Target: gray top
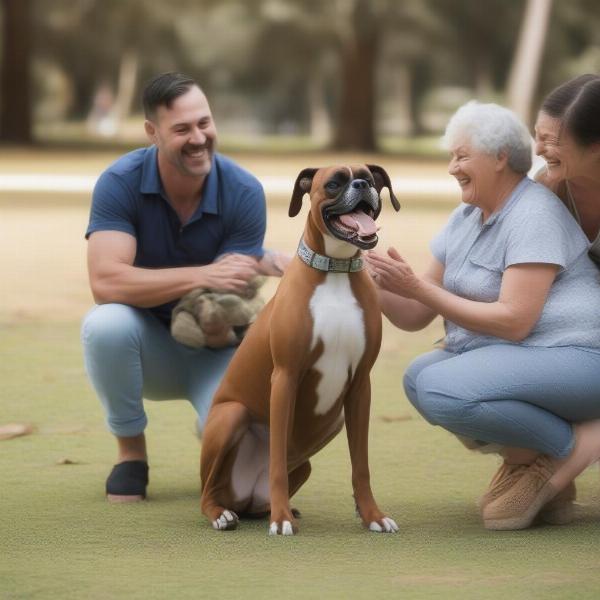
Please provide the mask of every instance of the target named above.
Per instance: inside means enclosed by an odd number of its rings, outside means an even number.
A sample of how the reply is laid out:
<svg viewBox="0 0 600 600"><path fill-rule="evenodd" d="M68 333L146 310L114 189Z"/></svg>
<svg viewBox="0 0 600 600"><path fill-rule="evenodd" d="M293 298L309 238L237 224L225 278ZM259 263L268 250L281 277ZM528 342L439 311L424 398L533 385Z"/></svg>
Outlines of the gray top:
<svg viewBox="0 0 600 600"><path fill-rule="evenodd" d="M588 255L589 242L561 200L547 188L525 177L515 188L505 203L482 224L482 211L478 207L462 204L453 211L446 226L430 243L434 256L445 265L443 280L444 289L462 297L481 302L493 302L498 299L504 270L512 265L526 263L551 263L561 267L551 288L540 318L529 335L521 344L535 346L575 346L600 348L600 272ZM501 338L472 331L446 320L445 348L453 352L462 352L491 344L512 343Z"/></svg>

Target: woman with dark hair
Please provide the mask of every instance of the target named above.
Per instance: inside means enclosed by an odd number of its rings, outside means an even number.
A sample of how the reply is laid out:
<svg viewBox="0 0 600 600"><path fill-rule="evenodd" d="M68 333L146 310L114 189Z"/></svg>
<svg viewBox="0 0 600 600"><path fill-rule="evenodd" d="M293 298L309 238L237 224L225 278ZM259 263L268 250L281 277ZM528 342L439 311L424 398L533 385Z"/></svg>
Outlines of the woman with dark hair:
<svg viewBox="0 0 600 600"><path fill-rule="evenodd" d="M546 167L537 174L536 180L548 187L560 197L580 225L591 244L589 251L591 258L600 265L600 75L586 74L570 80L556 88L544 99L535 125L536 153L546 160Z"/></svg>

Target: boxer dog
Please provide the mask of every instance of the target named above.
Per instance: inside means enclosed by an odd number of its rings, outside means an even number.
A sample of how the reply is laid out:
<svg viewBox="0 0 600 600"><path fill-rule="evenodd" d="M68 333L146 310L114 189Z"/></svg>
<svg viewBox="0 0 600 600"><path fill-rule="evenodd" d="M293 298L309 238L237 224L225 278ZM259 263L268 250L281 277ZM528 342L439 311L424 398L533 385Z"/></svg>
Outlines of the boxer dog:
<svg viewBox="0 0 600 600"><path fill-rule="evenodd" d="M375 532L397 532L397 524L379 509L371 491L368 458L368 436L370 401L370 371L379 351L381 339L381 317L375 285L362 265L361 250L374 248L378 241L376 220L381 210L380 190L387 186L395 211L400 208L385 169L375 165L354 165L302 170L296 180L289 209L291 218L300 212L303 196L310 192L310 210L298 252L286 270L275 294L250 328L234 356L213 401L203 434L201 459L202 511L218 531L236 529L240 516L270 515L269 534L290 535L297 532L296 514L288 501L308 479L311 469L309 458L333 439L346 424L352 471L352 483L357 512L366 528Z"/></svg>

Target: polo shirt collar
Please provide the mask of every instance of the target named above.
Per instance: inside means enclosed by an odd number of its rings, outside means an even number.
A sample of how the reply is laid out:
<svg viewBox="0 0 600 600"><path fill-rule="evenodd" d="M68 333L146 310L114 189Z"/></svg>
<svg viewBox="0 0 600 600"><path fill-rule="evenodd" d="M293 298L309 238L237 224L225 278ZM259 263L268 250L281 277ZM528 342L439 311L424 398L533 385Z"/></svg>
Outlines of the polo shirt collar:
<svg viewBox="0 0 600 600"><path fill-rule="evenodd" d="M153 145L148 148L144 157L142 172L142 177L140 191L145 194L162 194L163 189L158 170L157 155L157 147Z"/></svg>
<svg viewBox="0 0 600 600"><path fill-rule="evenodd" d="M140 191L145 194L153 194L164 195L164 190L158 169L157 154L158 151L156 146L152 144L148 149L144 158L142 172L142 177ZM217 159L214 155L211 169L204 183L202 194L202 201L192 219L204 213L219 214L218 189Z"/></svg>
<svg viewBox="0 0 600 600"><path fill-rule="evenodd" d="M219 204L218 199L219 193L218 179L219 181L218 172L217 160L216 155L213 158L211 169L204 183L202 194L202 202L200 203L199 210L204 213L215 214L215 215L219 214Z"/></svg>
<svg viewBox="0 0 600 600"><path fill-rule="evenodd" d="M526 175L517 185L513 190L510 195L501 208L493 213L484 224L486 226L491 226L506 215L514 206L524 191L532 182Z"/></svg>

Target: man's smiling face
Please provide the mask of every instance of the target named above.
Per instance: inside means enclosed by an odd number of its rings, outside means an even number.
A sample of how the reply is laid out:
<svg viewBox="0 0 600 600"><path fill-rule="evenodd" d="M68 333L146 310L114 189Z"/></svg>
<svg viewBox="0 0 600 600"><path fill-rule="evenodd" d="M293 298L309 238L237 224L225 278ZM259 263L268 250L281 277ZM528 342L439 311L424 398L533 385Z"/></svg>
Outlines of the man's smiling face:
<svg viewBox="0 0 600 600"><path fill-rule="evenodd" d="M169 166L174 168L180 175L192 177L205 177L210 171L217 139L217 131L207 99L201 90L196 86L192 86L187 92L174 100L170 107L162 106L157 107L155 118L146 121L146 130L151 141L157 146L160 155Z"/></svg>

